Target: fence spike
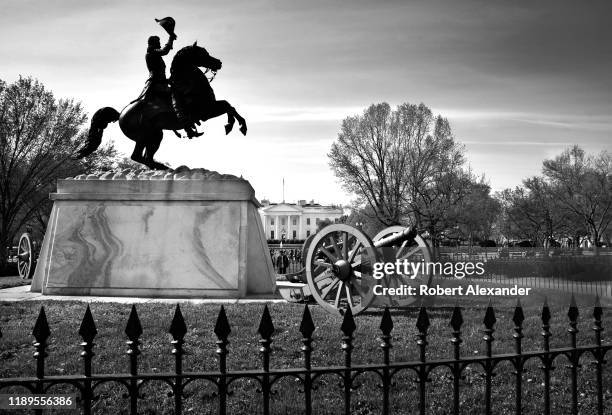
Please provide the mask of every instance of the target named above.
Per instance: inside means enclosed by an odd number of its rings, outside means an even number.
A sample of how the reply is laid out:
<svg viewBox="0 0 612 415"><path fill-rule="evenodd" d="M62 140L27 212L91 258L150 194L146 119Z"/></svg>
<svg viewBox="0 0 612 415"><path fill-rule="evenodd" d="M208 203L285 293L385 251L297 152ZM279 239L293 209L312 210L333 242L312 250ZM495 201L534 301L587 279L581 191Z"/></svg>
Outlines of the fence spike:
<svg viewBox="0 0 612 415"><path fill-rule="evenodd" d="M569 310L567 315L571 322L574 323L578 320L579 312L574 295L572 293Z"/></svg>
<svg viewBox="0 0 612 415"><path fill-rule="evenodd" d="M485 316L483 320L483 323L487 329L492 329L497 320L496 319L493 307L492 306L492 302L493 301L489 300L489 303L486 309Z"/></svg>
<svg viewBox="0 0 612 415"><path fill-rule="evenodd" d="M513 321L517 327L521 327L525 319L524 314L521 303L520 304L520 299L517 299L517 304L516 304L514 313L513 317Z"/></svg>
<svg viewBox="0 0 612 415"><path fill-rule="evenodd" d="M543 324L548 326L551 318L550 310L548 304L546 296L544 302L542 309L541 318Z"/></svg>
<svg viewBox="0 0 612 415"><path fill-rule="evenodd" d="M602 306L601 305L599 295L596 295L595 303L593 311L593 316L595 320L600 322L601 324L601 318L603 314Z"/></svg>
<svg viewBox="0 0 612 415"><path fill-rule="evenodd" d="M303 314L301 322L299 329L304 338L311 338L313 333L316 328L313 322L307 303L304 308Z"/></svg>
<svg viewBox="0 0 612 415"><path fill-rule="evenodd" d="M419 312L416 325L417 329L422 333L427 333L427 331L430 325L430 321L425 307L421 305Z"/></svg>
<svg viewBox="0 0 612 415"><path fill-rule="evenodd" d="M456 305L453 310L453 311L450 322L450 326L452 327L455 332L459 332L464 321L462 315L461 308L457 305Z"/></svg>
<svg viewBox="0 0 612 415"><path fill-rule="evenodd" d="M34 327L32 334L35 338L38 343L46 343L46 341L50 335L50 330L46 316L45 310L43 305L41 308Z"/></svg>
<svg viewBox="0 0 612 415"><path fill-rule="evenodd" d="M182 340L187 332L187 327L180 309L179 303L176 306L174 315L168 332L171 334L174 340Z"/></svg>
<svg viewBox="0 0 612 415"><path fill-rule="evenodd" d="M390 312L388 307L385 307L379 328L385 336L389 336L393 328L393 323Z"/></svg>
<svg viewBox="0 0 612 415"><path fill-rule="evenodd" d="M262 315L258 329L258 333L260 334L262 338L267 339L271 337L275 330L269 311L267 304L266 304Z"/></svg>
<svg viewBox="0 0 612 415"><path fill-rule="evenodd" d="M231 328L227 318L225 310L222 304L216 321L214 332L220 340L226 340L231 332Z"/></svg>
<svg viewBox="0 0 612 415"><path fill-rule="evenodd" d="M83 318L78 332L83 339L86 343L91 343L94 339L98 332L91 312L89 304L88 304Z"/></svg>
<svg viewBox="0 0 612 415"><path fill-rule="evenodd" d="M356 325L353 316L352 311L350 307L348 307L345 312L344 314L343 321L341 327L341 329L345 336L352 337L352 335L356 329Z"/></svg>
<svg viewBox="0 0 612 415"><path fill-rule="evenodd" d="M133 304L131 311L125 330L125 332L129 339L134 342L137 341L143 332L142 328L136 309L135 304Z"/></svg>

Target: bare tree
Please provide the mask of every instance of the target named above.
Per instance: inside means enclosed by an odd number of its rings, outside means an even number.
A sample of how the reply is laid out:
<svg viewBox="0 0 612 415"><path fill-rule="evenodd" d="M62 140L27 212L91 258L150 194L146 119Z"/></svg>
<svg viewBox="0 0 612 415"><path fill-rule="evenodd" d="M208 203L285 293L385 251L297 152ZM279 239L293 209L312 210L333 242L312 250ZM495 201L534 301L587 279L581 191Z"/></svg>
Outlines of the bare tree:
<svg viewBox="0 0 612 415"><path fill-rule="evenodd" d="M368 107L361 116L348 117L343 121L340 132L328 155L331 167L345 189L357 196L357 203L364 212L371 212L384 225L410 224L428 230L435 236L446 223L443 219L466 194L465 183L470 181L471 174L463 169L465 162L462 146L455 141L448 121L440 116L434 117L430 109L423 104L417 105L405 103L392 110L386 102Z"/></svg>
<svg viewBox="0 0 612 415"><path fill-rule="evenodd" d="M550 185L551 196L555 199L559 206L582 220L592 243L597 247L612 221L612 155L604 150L596 156L586 154L577 144L553 159L545 160L543 164L543 173Z"/></svg>
<svg viewBox="0 0 612 415"><path fill-rule="evenodd" d="M80 104L71 100L56 100L51 92L46 90L40 82L31 78L21 78L9 85L0 80L0 248L13 244L16 234L28 224L40 223L43 227L50 208L47 195L54 189L56 179L79 174L99 167L115 156L113 147L107 147L100 155L81 162L73 158L78 146L77 135L86 118ZM4 264L4 255L0 255L0 269Z"/></svg>
<svg viewBox="0 0 612 415"><path fill-rule="evenodd" d="M612 221L612 158L608 152L602 152L596 156L587 155L579 146L574 146L555 158L543 161L543 175L525 179L522 186L513 190L507 189L498 196L504 207L505 232L508 237L516 237L522 239L529 239L539 244L563 237L568 237L577 241L586 234L594 245L599 243Z"/></svg>

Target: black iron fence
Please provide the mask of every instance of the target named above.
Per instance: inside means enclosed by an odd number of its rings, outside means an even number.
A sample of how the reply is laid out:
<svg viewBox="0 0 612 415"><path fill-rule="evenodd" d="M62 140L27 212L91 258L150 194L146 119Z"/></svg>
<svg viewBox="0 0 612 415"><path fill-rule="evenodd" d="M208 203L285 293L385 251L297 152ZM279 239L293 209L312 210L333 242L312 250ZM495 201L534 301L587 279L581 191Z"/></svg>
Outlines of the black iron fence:
<svg viewBox="0 0 612 415"><path fill-rule="evenodd" d="M36 367L36 375L32 377L0 379L0 394L12 387L24 387L32 394L44 394L53 386L63 384L73 388L78 397L79 406L84 414L92 414L92 404L97 398L97 389L101 384L116 383L125 389L131 414L137 414L142 386L153 381L163 381L174 400L174 413L182 414L185 388L195 380L205 380L215 387L218 397L218 414L226 414L228 407L227 399L233 382L239 379L251 379L259 385L264 414L269 414L271 399L278 381L284 378L294 378L302 384L303 411L307 414L313 413L312 391L316 389L315 383L322 375L335 374L340 378L344 407L334 412L350 414L352 393L358 377L367 373L375 374L381 381L380 400L383 415L390 412L390 392L399 373L408 371L414 376L418 391L418 412L425 415L427 398L426 386L433 371L441 367L449 370L452 375L452 413L460 414L461 379L468 367L477 366L484 371L484 408L487 415L495 412L492 400L493 378L501 362L509 362L514 370L515 386L513 391L503 391L515 399L515 414L523 414L523 375L527 362L538 361L543 375L542 409L544 414L551 414L551 376L559 359L568 362L571 403L568 413L577 414L579 409L578 372L582 359L592 359L596 397L592 411L599 414L610 413L611 407L604 408L604 384L603 371L606 355L612 348L612 344L602 343L602 308L597 298L592 314L593 343L586 346L577 346L579 312L573 298L567 316L569 320L568 330L569 347L550 348L550 327L551 311L545 302L540 315L542 344L541 350L524 351L522 346L524 314L519 302L512 317L513 327L514 353L494 354L493 350L496 319L494 309L488 305L483 318L485 351L485 356L464 356L461 349L463 320L461 308L454 307L450 321L451 330L452 358L433 360L427 358L430 319L427 309L421 306L416 320L418 360L391 362L393 321L389 309L384 309L380 326L380 349L382 364L353 364L352 355L356 323L349 309L344 315L341 326L343 361L339 366L314 367L311 363L315 326L307 304L304 309L299 330L302 336L301 363L295 367L278 369L270 367L273 337L275 330L269 310L265 307L259 324L261 368L256 370L228 370L227 362L230 327L223 305L219 311L214 330L217 340L218 371L190 372L183 369L184 343L187 327L178 304L169 329L172 339L174 370L170 373L140 373L138 369L142 330L136 307L132 307L125 331L128 349L129 373L113 374L94 374L92 368L94 345L97 329L88 306L78 331L82 339L82 374L49 377L45 373L45 364L51 331L42 306L33 330Z"/></svg>

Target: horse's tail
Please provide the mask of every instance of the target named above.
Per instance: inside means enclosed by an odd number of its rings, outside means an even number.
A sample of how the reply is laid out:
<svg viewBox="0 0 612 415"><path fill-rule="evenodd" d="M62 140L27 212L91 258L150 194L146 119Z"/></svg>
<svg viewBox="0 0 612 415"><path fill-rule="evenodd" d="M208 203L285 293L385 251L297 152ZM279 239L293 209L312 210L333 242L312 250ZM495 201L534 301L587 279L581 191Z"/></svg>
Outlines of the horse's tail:
<svg viewBox="0 0 612 415"><path fill-rule="evenodd" d="M110 122L114 122L118 120L120 115L118 111L110 107L103 107L95 112L91 119L91 124L88 132L87 141L83 147L78 152L76 156L78 158L83 158L93 153L100 145L102 140L103 132Z"/></svg>

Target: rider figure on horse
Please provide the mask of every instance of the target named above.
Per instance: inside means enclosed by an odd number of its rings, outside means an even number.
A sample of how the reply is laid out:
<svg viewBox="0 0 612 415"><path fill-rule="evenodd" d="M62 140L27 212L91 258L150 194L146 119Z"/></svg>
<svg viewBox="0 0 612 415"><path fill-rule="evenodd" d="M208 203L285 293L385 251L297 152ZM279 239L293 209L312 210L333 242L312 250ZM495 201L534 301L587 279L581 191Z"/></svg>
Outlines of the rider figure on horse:
<svg viewBox="0 0 612 415"><path fill-rule="evenodd" d="M192 138L203 134L197 132L193 125L185 116L179 105L173 105L171 92L166 75L166 66L162 57L167 55L173 46L173 42L177 37L174 33L170 33L168 41L164 47L161 47L159 36L149 36L148 43L147 52L145 56L146 64L149 71L149 77L146 83L145 88L141 97L148 101L152 101L156 98L159 98L173 108L179 121L189 138Z"/></svg>

